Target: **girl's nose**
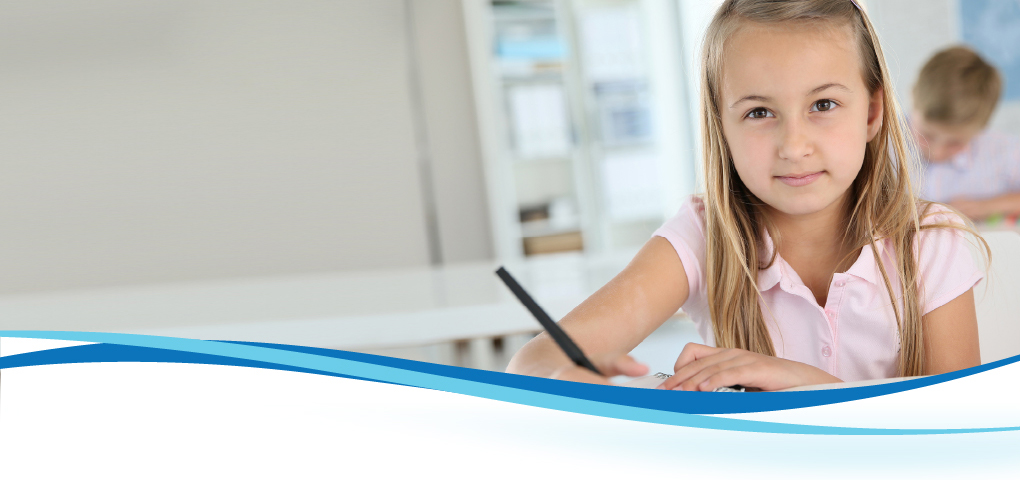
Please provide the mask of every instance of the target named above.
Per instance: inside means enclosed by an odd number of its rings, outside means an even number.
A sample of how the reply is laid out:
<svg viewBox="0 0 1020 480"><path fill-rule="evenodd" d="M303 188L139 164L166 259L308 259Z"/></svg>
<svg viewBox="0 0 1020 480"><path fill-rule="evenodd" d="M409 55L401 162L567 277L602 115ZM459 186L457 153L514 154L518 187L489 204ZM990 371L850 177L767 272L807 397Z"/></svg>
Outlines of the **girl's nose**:
<svg viewBox="0 0 1020 480"><path fill-rule="evenodd" d="M779 143L779 156L783 159L796 161L808 156L813 152L813 147L810 139L805 130L805 126L796 120L789 120L785 122L780 134Z"/></svg>

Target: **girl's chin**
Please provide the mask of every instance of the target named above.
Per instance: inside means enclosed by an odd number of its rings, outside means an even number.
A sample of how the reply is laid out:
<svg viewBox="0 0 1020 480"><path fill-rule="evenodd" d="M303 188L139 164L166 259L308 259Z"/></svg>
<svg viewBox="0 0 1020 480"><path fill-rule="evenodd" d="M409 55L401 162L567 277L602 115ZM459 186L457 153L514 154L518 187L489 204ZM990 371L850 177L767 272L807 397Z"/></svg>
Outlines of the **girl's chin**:
<svg viewBox="0 0 1020 480"><path fill-rule="evenodd" d="M775 210L789 216L800 216L816 214L824 210L829 207L834 203L834 199L808 198L795 198L793 199L784 199L774 202L766 202Z"/></svg>

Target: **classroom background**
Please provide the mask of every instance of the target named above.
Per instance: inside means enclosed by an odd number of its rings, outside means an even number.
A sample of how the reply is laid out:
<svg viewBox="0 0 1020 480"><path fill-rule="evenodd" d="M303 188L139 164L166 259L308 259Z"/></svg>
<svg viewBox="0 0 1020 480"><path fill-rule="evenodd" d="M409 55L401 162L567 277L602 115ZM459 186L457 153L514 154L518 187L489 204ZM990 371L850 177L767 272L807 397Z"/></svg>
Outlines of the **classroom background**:
<svg viewBox="0 0 1020 480"><path fill-rule="evenodd" d="M212 0L48 0L44 2L0 1L0 202L0 329L101 331L281 343L350 350L502 371L510 355L540 329L492 273L504 264L556 319L612 277L698 184L697 55L700 38L720 0L316 0L268 1ZM902 105L910 106L909 89L925 59L952 43L968 42L1000 68L1007 82L1004 96L990 127L1020 136L1020 4L1014 0L861 0L879 31ZM685 343L699 339L681 311L635 351L635 356L666 372Z"/></svg>

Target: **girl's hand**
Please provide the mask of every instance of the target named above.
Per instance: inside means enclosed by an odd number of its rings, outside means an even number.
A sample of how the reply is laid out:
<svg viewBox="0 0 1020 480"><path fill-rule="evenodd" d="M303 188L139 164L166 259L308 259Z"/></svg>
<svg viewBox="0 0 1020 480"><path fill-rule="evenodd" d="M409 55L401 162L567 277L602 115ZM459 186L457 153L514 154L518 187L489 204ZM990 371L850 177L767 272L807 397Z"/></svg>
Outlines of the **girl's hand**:
<svg viewBox="0 0 1020 480"><path fill-rule="evenodd" d="M841 380L815 367L802 363L759 354L740 349L729 349L709 347L701 344L689 343L684 348L675 365L675 374L657 388L664 389L676 389L692 391L712 391L720 387L727 387L735 385L769 391L808 385L842 382Z"/></svg>
<svg viewBox="0 0 1020 480"><path fill-rule="evenodd" d="M572 365L559 368L549 378L586 383L612 385L607 378L618 375L635 376L646 375L649 370L647 366L638 362L628 355L611 355L598 358L593 358L592 362L598 370L607 376L601 376L583 367Z"/></svg>

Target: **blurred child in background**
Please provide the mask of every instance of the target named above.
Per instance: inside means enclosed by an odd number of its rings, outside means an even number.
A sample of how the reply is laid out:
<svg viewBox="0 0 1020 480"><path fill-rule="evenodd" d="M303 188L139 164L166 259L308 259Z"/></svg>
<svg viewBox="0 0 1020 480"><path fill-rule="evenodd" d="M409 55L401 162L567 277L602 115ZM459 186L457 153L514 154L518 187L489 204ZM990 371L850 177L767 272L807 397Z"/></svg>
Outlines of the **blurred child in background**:
<svg viewBox="0 0 1020 480"><path fill-rule="evenodd" d="M1020 139L1003 133L985 130L1002 92L1002 80L998 71L970 48L956 46L938 52L923 66L913 90L913 109L910 120L922 155L922 182L919 196L925 200L947 203L976 221L1020 215Z"/></svg>

